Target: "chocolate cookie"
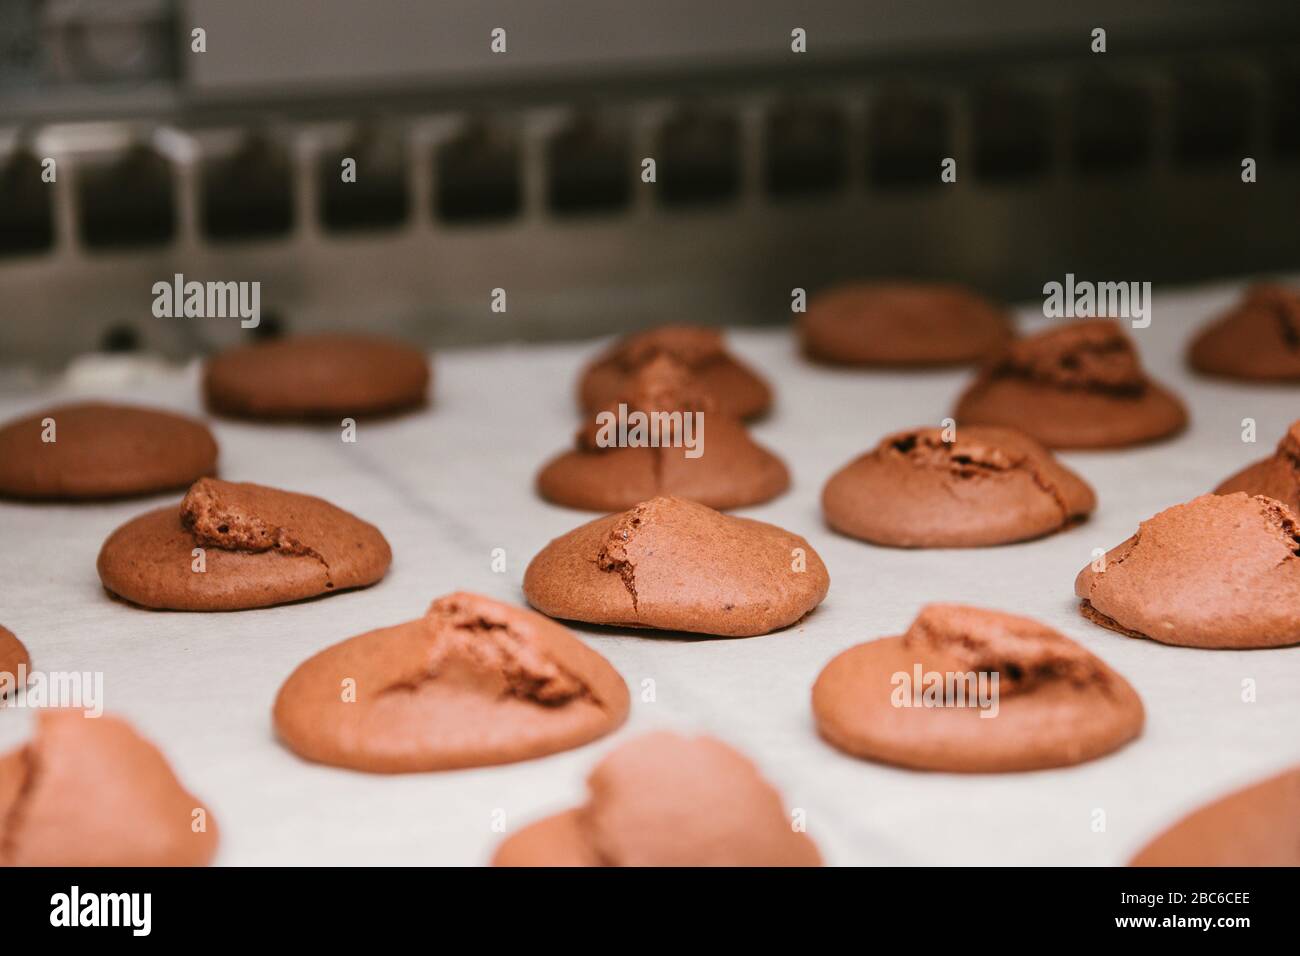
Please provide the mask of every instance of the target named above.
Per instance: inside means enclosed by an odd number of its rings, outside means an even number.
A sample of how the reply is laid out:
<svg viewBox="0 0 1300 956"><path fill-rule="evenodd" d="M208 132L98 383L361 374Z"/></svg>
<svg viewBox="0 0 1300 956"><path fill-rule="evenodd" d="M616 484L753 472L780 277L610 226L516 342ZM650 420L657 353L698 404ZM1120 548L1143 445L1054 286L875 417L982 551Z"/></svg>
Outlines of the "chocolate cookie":
<svg viewBox="0 0 1300 956"><path fill-rule="evenodd" d="M751 636L769 633L800 620L824 599L830 583L824 563L804 538L767 523L723 515L701 504L674 497L656 497L622 513L599 518L549 543L529 564L523 582L525 597L534 608L551 617L606 625L673 630L724 636Z"/></svg>
<svg viewBox="0 0 1300 956"><path fill-rule="evenodd" d="M659 355L633 373L627 393L614 405L588 420L577 436L576 449L562 453L544 466L536 480L541 496L564 506L606 512L622 510L657 495L678 495L718 509L736 508L767 501L789 488L789 474L782 460L752 440L741 420L717 408L715 399L700 387L684 364L667 355Z"/></svg>
<svg viewBox="0 0 1300 956"><path fill-rule="evenodd" d="M218 841L216 822L200 802L182 787L162 754L121 719L108 716L88 718L79 710L49 709L38 712L35 737L24 746L0 757L0 865L73 867L200 866L210 863Z"/></svg>
<svg viewBox="0 0 1300 956"><path fill-rule="evenodd" d="M104 403L80 403L57 406L0 426L0 496L30 499L102 499L142 495L184 487L200 477L215 473L218 448L206 425L182 416L150 408Z"/></svg>
<svg viewBox="0 0 1300 956"><path fill-rule="evenodd" d="M1055 327L1013 342L1000 357L984 369L960 398L954 417L963 425L997 425L1017 428L1050 448L1113 448L1153 441L1175 434L1187 424L1187 413L1179 398L1146 375L1131 339L1113 320L1085 320Z"/></svg>
<svg viewBox="0 0 1300 956"><path fill-rule="evenodd" d="M923 367L967 364L985 361L997 353L1014 334L1005 310L967 289L950 285L859 282L837 287L814 296L798 320L804 354L819 361L845 365L908 367Z"/></svg>
<svg viewBox="0 0 1300 956"><path fill-rule="evenodd" d="M813 688L812 705L819 732L829 743L852 755L904 767L955 772L1012 772L1073 765L1110 753L1139 735L1145 716L1140 698L1126 680L1077 643L1033 619L970 607L938 604L925 606L904 635L860 644L838 655L823 669Z"/></svg>
<svg viewBox="0 0 1300 956"><path fill-rule="evenodd" d="M495 866L627 866L658 867L821 866L821 858L815 844L805 833L795 830L780 797L745 756L712 737L685 738L668 732L656 732L630 740L601 761L588 778L589 798L584 806L544 819L519 831L502 843L492 861Z"/></svg>
<svg viewBox="0 0 1300 956"><path fill-rule="evenodd" d="M607 661L564 628L538 614L463 591L435 600L423 618L356 636L324 650L299 666L281 688L273 709L276 731L290 748L308 760L374 772L432 771L523 761L580 746L615 730L626 719L630 701L625 682Z"/></svg>
<svg viewBox="0 0 1300 956"><path fill-rule="evenodd" d="M584 411L594 413L617 404L620 396L626 393L637 370L660 355L670 356L687 367L704 391L713 396L718 408L740 418L750 418L765 413L772 404L771 390L765 380L727 352L721 331L704 327L684 325L665 325L623 338L603 353L582 373L579 383L579 401Z"/></svg>
<svg viewBox="0 0 1300 956"><path fill-rule="evenodd" d="M377 528L321 499L253 484L201 479L191 487L180 505L147 512L116 529L103 544L96 566L105 588L130 602L150 608L180 610L232 610L264 607L372 584L382 578L392 560L389 545Z"/></svg>
<svg viewBox="0 0 1300 956"><path fill-rule="evenodd" d="M1237 492L1274 498L1283 503L1294 512L1300 513L1300 420L1292 424L1278 445L1273 455L1248 466L1225 480L1213 491L1217 494L1231 494Z"/></svg>
<svg viewBox="0 0 1300 956"><path fill-rule="evenodd" d="M1233 867L1253 866L1300 867L1300 766L1210 803L1181 820L1142 849L1131 861L1130 866L1172 866Z"/></svg>
<svg viewBox="0 0 1300 956"><path fill-rule="evenodd" d="M1188 352L1188 362L1195 369L1206 374L1247 381L1300 381L1300 292L1279 285L1259 285L1250 289L1235 307L1200 331L1193 340Z"/></svg>
<svg viewBox="0 0 1300 956"><path fill-rule="evenodd" d="M14 634L0 625L0 701L4 700L12 692L18 690L19 669L29 670L32 663L27 650Z"/></svg>
<svg viewBox="0 0 1300 956"><path fill-rule="evenodd" d="M1163 511L1140 524L1138 532L1105 555L1101 571L1087 565L1076 577L1075 588L1083 615L1098 624L1134 637L1147 637L1165 644L1210 648L1262 648L1300 643L1300 527L1292 510L1273 498L1236 493L1228 495L1205 495Z"/></svg>
<svg viewBox="0 0 1300 956"><path fill-rule="evenodd" d="M1094 510L1096 497L1090 487L1035 441L1011 429L967 425L956 432L952 443L945 442L940 428L919 428L887 436L872 450L833 474L823 490L822 505L828 524L837 531L869 542L898 547L966 547L1004 544L1047 535L1073 525Z"/></svg>
<svg viewBox="0 0 1300 956"><path fill-rule="evenodd" d="M333 419L384 415L417 407L425 403L430 379L429 359L425 353L402 343L369 335L329 333L299 336L237 347L213 357L206 365L203 385L207 403L212 410L230 416L258 419Z"/></svg>

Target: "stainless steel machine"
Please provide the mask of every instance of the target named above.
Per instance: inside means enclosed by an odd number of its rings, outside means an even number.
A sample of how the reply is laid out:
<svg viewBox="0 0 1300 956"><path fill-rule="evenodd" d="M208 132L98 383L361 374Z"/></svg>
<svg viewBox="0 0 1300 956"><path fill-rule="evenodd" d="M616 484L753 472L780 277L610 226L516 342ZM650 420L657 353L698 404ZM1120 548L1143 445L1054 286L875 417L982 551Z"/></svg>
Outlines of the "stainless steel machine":
<svg viewBox="0 0 1300 956"><path fill-rule="evenodd" d="M239 335L238 323L161 320L149 313L153 283L173 278L261 281L265 335L287 328L375 328L433 344L594 335L670 319L726 323L788 320L791 291L860 275L959 279L1003 297L1028 297L1065 272L1168 283L1300 266L1300 21L1291 2L1033 3L897 2L539 2L283 0L7 0L0 20L0 360L55 365L72 353L99 348L147 348L178 356L213 348ZM940 179L944 160L955 160L955 182ZM493 290L505 290L506 311L492 310ZM1244 160L1255 161L1255 182L1242 182ZM356 182L343 181L344 160L355 161Z"/></svg>

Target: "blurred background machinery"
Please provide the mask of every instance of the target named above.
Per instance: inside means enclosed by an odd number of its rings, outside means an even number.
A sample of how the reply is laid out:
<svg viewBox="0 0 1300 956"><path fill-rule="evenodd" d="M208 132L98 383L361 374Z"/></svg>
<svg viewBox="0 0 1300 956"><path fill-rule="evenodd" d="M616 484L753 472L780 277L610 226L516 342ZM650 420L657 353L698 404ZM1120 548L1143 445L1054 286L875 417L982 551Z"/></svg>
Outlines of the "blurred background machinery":
<svg viewBox="0 0 1300 956"><path fill-rule="evenodd" d="M1037 297L1044 282L1065 276L1167 283L1300 269L1300 23L1294 1L1178 0L1079 3L849 0L616 3L605 0L369 0L6 0L0 4L0 363L56 364L81 350L147 348L177 357L223 345L241 334L237 321L154 319L151 285L172 278L261 281L264 335L288 329L373 328L432 344L599 335L667 320L715 323L788 321L791 289L870 275L962 280L1003 298ZM940 183L940 163L956 158L957 183ZM1241 161L1255 159L1259 181L1242 183ZM356 160L357 182L341 181L342 159ZM1106 30L1106 53L1091 51L1093 29ZM496 288L508 293L505 313L489 309ZM794 29L806 31L807 53L790 49ZM656 182L641 181L644 159L655 159ZM492 52L492 30L504 29L505 53ZM40 175L50 158L58 175L52 184Z"/></svg>

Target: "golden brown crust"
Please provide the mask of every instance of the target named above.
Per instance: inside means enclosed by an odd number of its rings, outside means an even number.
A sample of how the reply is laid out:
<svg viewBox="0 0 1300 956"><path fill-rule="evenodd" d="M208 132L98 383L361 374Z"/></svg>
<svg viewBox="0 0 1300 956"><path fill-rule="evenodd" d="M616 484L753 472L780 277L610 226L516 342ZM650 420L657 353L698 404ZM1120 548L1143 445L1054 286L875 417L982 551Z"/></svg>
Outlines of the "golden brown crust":
<svg viewBox="0 0 1300 956"><path fill-rule="evenodd" d="M291 749L309 760L368 771L390 773L452 769L525 760L580 746L614 730L626 719L630 703L626 685L609 663L565 628L537 614L477 595L460 592L437 599L423 618L359 635L320 652L299 666L280 689L273 711L277 732Z"/></svg>
<svg viewBox="0 0 1300 956"><path fill-rule="evenodd" d="M161 410L124 405L92 402L57 406L9 422L0 428L0 496L30 499L91 500L138 496L187 486L197 478L215 473L218 448L209 429L202 422Z"/></svg>
<svg viewBox="0 0 1300 956"><path fill-rule="evenodd" d="M894 367L923 367L969 364L986 361L1009 341L1013 330L1006 311L969 290L950 285L860 282L842 285L815 295L798 321L804 353L813 359L834 364Z"/></svg>
<svg viewBox="0 0 1300 956"><path fill-rule="evenodd" d="M379 416L419 407L425 403L431 376L427 354L400 342L372 335L321 333L236 347L211 358L204 369L203 389L209 409L228 416L267 420L324 419Z"/></svg>
<svg viewBox="0 0 1300 956"><path fill-rule="evenodd" d="M215 853L219 833L212 814L179 783L163 755L122 720L110 716L88 717L78 710L44 710L39 712L36 734L27 745L0 758L0 866L199 866L208 864Z"/></svg>
<svg viewBox="0 0 1300 956"><path fill-rule="evenodd" d="M1130 446L1170 437L1183 429L1188 421L1185 407L1173 393L1145 375L1130 337L1113 320L1088 320L1056 326L1014 342L997 360L986 367L960 397L954 414L959 424L1015 427L1049 448L1106 448Z"/></svg>
<svg viewBox="0 0 1300 956"><path fill-rule="evenodd" d="M618 626L683 631L724 636L749 636L768 633L799 621L825 598L830 579L818 554L805 539L770 524L722 515L706 506L680 498L662 497L641 503L629 511L594 520L551 542L533 559L525 573L524 592L531 606L552 617Z"/></svg>
<svg viewBox="0 0 1300 956"><path fill-rule="evenodd" d="M872 451L857 458L831 476L822 492L822 507L829 526L842 533L874 543L898 547L973 547L1003 544L1038 537L1075 525L1094 509L1096 501L1092 488L1036 442L1015 430L967 425L949 437L939 428L916 428L886 436Z"/></svg>
<svg viewBox="0 0 1300 956"><path fill-rule="evenodd" d="M253 484L204 479L192 486L179 508L173 506L146 513L117 528L103 544L96 566L106 589L142 607L178 610L235 610L269 606L372 584L382 578L391 562L390 546L376 527L319 498Z"/></svg>
<svg viewBox="0 0 1300 956"><path fill-rule="evenodd" d="M851 648L830 661L814 684L812 699L819 732L829 743L854 756L910 768L956 772L1013 772L1072 765L1109 753L1139 735L1145 717L1140 698L1124 678L1076 643L1033 619L956 605L928 605L904 636L883 638ZM933 680L936 674L945 690L926 703L925 690ZM950 679L954 697L947 696Z"/></svg>

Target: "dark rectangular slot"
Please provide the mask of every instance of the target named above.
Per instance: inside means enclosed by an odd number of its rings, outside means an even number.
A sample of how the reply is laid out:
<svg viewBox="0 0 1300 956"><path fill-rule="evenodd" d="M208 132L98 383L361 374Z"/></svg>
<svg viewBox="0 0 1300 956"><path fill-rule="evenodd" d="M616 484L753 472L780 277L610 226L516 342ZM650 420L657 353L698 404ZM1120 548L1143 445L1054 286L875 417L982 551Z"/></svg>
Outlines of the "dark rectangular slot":
<svg viewBox="0 0 1300 956"><path fill-rule="evenodd" d="M942 160L951 155L949 109L937 98L902 91L882 93L873 104L868 118L866 150L869 180L876 186L888 188L939 185Z"/></svg>
<svg viewBox="0 0 1300 956"><path fill-rule="evenodd" d="M548 206L560 215L592 213L616 210L627 206L631 196L630 179L632 173L625 131L604 126L584 116L558 133L549 141L547 153Z"/></svg>
<svg viewBox="0 0 1300 956"><path fill-rule="evenodd" d="M119 157L104 163L91 163L78 170L77 193L81 239L89 249L144 247L165 244L173 239L176 228L176 215L171 165L149 146L137 145Z"/></svg>
<svg viewBox="0 0 1300 956"><path fill-rule="evenodd" d="M734 199L739 191L740 180L739 157L739 128L735 117L727 114L687 112L673 117L661 130L660 153L657 174L663 204L678 206L719 203Z"/></svg>
<svg viewBox="0 0 1300 956"><path fill-rule="evenodd" d="M407 219L409 203L403 140L399 137L376 133L362 133L350 144L339 150L328 151L319 156L318 179L320 186L320 218L325 228L336 231L379 230L397 228ZM348 159L355 161L355 181L343 181L344 163Z"/></svg>
<svg viewBox="0 0 1300 956"><path fill-rule="evenodd" d="M286 150L279 144L259 136L251 136L231 155L208 159L203 165L201 199L203 232L212 240L225 241L280 237L290 232L293 224L294 207L292 167Z"/></svg>
<svg viewBox="0 0 1300 956"><path fill-rule="evenodd" d="M1044 98L1027 90L1009 86L994 86L977 92L973 106L973 134L975 142L975 171L978 178L992 182L1010 182L1037 178L1046 172L1050 163L1050 139L1052 114Z"/></svg>
<svg viewBox="0 0 1300 956"><path fill-rule="evenodd" d="M435 214L448 222L492 221L511 218L519 214L522 204L521 161L519 149L514 137L505 132L475 125L458 137L442 144L437 154L437 186L435 200Z"/></svg>
<svg viewBox="0 0 1300 956"><path fill-rule="evenodd" d="M54 245L53 204L53 190L58 186L42 181L42 160L27 150L19 150L12 154L0 169L0 255L11 255L47 251Z"/></svg>
<svg viewBox="0 0 1300 956"><path fill-rule="evenodd" d="M1071 157L1076 168L1086 173L1107 173L1135 169L1145 164L1151 155L1153 116L1151 99L1147 90L1136 84L1116 82L1089 82L1077 87L1073 94L1071 142Z"/></svg>
<svg viewBox="0 0 1300 956"><path fill-rule="evenodd" d="M1199 68L1182 71L1175 79L1174 154L1179 161L1189 165L1218 164L1241 159L1249 145L1254 97L1243 79L1223 70Z"/></svg>
<svg viewBox="0 0 1300 956"><path fill-rule="evenodd" d="M830 106L802 102L785 104L768 114L765 126L765 188L772 195L778 197L813 196L831 194L843 188L847 178L847 134L845 118L840 110Z"/></svg>

